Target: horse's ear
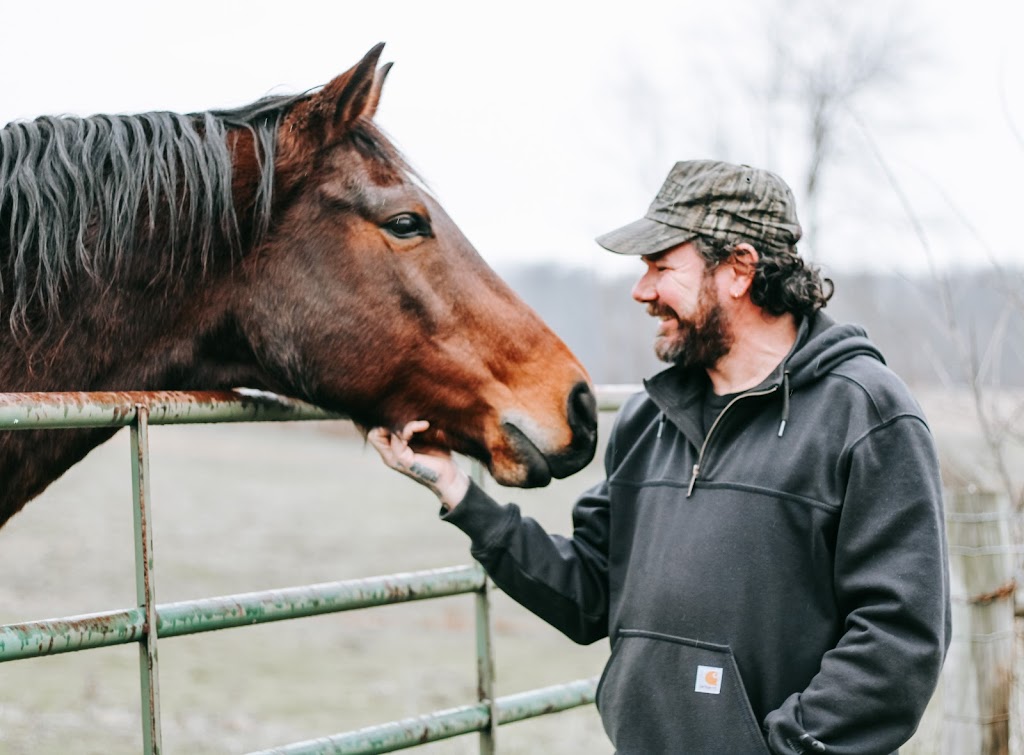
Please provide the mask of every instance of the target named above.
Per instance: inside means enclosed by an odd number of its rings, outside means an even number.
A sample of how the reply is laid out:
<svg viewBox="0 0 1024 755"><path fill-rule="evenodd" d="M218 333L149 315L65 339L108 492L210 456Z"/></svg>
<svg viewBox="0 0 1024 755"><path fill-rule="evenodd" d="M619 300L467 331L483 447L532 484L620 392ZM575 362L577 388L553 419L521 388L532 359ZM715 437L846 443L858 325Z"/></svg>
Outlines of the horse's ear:
<svg viewBox="0 0 1024 755"><path fill-rule="evenodd" d="M377 64L385 43L378 43L352 69L333 80L325 88L323 95L327 101L334 100L333 116L330 130L337 134L343 132L351 123L364 114L372 116L372 109L367 113L373 93Z"/></svg>
<svg viewBox="0 0 1024 755"><path fill-rule="evenodd" d="M340 137L360 116L372 117L379 100L380 90L386 70L379 74L375 71L384 43L378 43L354 67L330 81L323 89L293 111L294 122L301 124L308 137L323 143L329 143Z"/></svg>
<svg viewBox="0 0 1024 755"><path fill-rule="evenodd" d="M389 62L380 67L376 72L374 77L373 84L369 98L363 113L367 117L372 117L376 112L379 102L384 82L393 64Z"/></svg>

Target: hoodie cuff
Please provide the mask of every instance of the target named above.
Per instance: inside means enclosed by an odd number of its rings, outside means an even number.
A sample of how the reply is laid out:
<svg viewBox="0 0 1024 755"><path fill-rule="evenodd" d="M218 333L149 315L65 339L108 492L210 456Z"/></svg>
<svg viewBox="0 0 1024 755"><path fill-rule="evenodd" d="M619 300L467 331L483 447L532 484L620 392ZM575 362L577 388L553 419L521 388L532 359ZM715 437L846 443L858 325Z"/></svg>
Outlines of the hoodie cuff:
<svg viewBox="0 0 1024 755"><path fill-rule="evenodd" d="M768 714L763 724L768 730L768 743L770 752L782 755L815 755L828 752L828 748L806 731L802 721L801 702L801 693L794 693L787 698L779 709Z"/></svg>
<svg viewBox="0 0 1024 755"><path fill-rule="evenodd" d="M441 519L456 526L470 537L476 547L485 547L495 542L506 528L510 515L514 516L514 512L507 507L498 503L479 487L475 482L471 482L465 497L453 508L446 512L442 508Z"/></svg>

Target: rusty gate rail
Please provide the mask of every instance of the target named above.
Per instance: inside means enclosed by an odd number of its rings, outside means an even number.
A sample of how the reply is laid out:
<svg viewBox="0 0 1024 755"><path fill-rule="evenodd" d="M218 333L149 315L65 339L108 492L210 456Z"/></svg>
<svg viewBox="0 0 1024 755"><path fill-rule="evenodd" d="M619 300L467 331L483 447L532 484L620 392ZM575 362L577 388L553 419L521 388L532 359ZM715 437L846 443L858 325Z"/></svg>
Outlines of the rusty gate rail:
<svg viewBox="0 0 1024 755"><path fill-rule="evenodd" d="M367 755L394 751L478 731L483 731L490 723L490 708L486 703L459 707L328 737L321 738L256 752L249 755ZM598 679L595 677L502 697L496 700L497 724L504 725L593 703Z"/></svg>
<svg viewBox="0 0 1024 755"><path fill-rule="evenodd" d="M0 662L139 642L144 753L158 755L161 750L157 639L471 592L477 594L476 623L479 700L475 704L264 751L291 755L383 753L472 732L480 732L480 754L489 755L496 751L496 726L593 703L597 679L585 679L498 698L494 694L488 579L478 564L161 604L155 602L153 538L150 522L148 480L148 426L164 424L316 420L345 418L299 401L259 391L240 390L214 392L0 393L0 430L131 427L138 607L0 626ZM633 386L602 386L597 392L600 411L617 411L625 397L638 389ZM482 469L475 464L474 476L482 480Z"/></svg>
<svg viewBox="0 0 1024 755"><path fill-rule="evenodd" d="M161 639L284 620L475 592L483 588L486 576L479 565L467 565L353 580L317 584L156 605L157 635ZM144 633L145 615L141 608L134 608L0 626L0 662L138 642Z"/></svg>
<svg viewBox="0 0 1024 755"><path fill-rule="evenodd" d="M344 419L344 415L334 414L304 402L261 391L238 389L231 391L211 391L179 392L175 391L131 392L0 393L0 430L89 428L130 426L139 416L139 407L146 407L149 425L273 421Z"/></svg>

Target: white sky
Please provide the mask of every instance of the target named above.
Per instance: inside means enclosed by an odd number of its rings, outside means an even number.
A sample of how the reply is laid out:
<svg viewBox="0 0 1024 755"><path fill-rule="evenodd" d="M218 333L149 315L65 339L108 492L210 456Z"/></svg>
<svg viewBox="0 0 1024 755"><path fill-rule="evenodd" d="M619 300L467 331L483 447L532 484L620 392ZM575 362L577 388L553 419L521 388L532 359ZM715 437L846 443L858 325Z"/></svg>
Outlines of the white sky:
<svg viewBox="0 0 1024 755"><path fill-rule="evenodd" d="M446 208L492 266L548 261L606 271L636 268L636 263L599 250L592 237L642 215L670 164L678 159L717 157L772 167L794 184L798 163L783 154L767 159L760 112L744 94L741 72L756 72L765 60L756 10L766 5L749 0L592 2L362 2L230 2L183 0L150 3L95 0L6 4L0 17L5 32L0 51L0 123L52 113L135 112L154 109L189 111L243 104L267 94L306 90L349 68L377 41L387 42L383 60L395 61L377 119L426 179ZM1008 124L1024 134L1024 3L1019 0L909 0L901 5L881 0L863 5L898 10L931 60L913 90L871 105L863 116L928 231L934 255L942 263L983 263L986 245L1002 261L1024 261L1024 243L1015 227L1024 210L1024 146ZM851 157L829 182L818 261L833 270L856 266L922 268L925 258L892 191L859 141L845 144ZM657 97L639 109L622 93L639 76ZM793 50L804 50L819 40L800 28L791 32ZM984 241L968 233L957 212L967 217ZM1004 116L999 80L1012 121Z"/></svg>

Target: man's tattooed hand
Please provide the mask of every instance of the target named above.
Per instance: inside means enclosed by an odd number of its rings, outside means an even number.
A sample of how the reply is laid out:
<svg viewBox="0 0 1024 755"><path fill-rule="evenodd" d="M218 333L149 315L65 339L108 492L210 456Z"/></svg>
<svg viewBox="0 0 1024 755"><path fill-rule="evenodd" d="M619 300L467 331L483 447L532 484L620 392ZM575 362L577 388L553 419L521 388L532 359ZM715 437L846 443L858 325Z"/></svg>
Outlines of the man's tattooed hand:
<svg viewBox="0 0 1024 755"><path fill-rule="evenodd" d="M422 420L407 423L399 432L380 427L369 430L367 440L377 450L385 464L427 487L437 495L446 509L450 509L461 501L469 488L469 476L456 465L449 452L442 448L427 448L415 452L409 444L416 433L421 433L428 429L429 423Z"/></svg>
<svg viewBox="0 0 1024 755"><path fill-rule="evenodd" d="M426 482L433 484L437 483L440 475L435 471L418 462L414 462L410 468L409 466L409 472L414 476Z"/></svg>

